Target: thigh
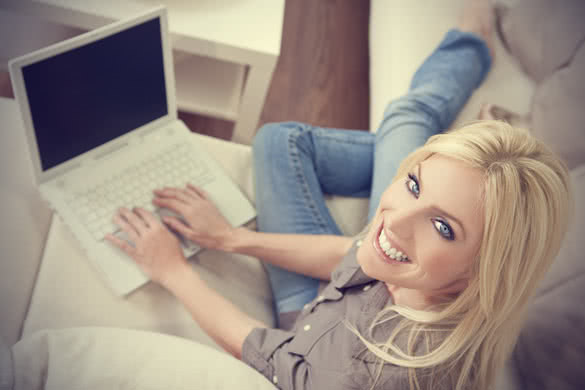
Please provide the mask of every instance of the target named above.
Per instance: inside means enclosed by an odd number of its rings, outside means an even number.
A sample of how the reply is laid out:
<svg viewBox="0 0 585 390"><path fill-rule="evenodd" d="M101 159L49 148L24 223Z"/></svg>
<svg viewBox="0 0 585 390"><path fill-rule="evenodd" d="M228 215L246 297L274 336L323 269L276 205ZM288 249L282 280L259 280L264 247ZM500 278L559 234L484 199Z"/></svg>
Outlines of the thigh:
<svg viewBox="0 0 585 390"><path fill-rule="evenodd" d="M258 212L258 226L261 231L287 233L330 234L341 234L329 212L325 202L325 194L366 197L370 195L373 165L373 151L375 135L364 131L321 128L295 122L267 124L259 130L253 145L256 198L256 205Z"/></svg>
<svg viewBox="0 0 585 390"><path fill-rule="evenodd" d="M258 230L266 232L308 234L342 234L326 206L324 194L332 194L350 196L369 196L372 174L374 135L367 132L319 128L300 123L289 122L264 125L255 137L253 146L257 219ZM298 311L317 295L319 284L317 279L302 275L265 263L273 293L279 326L286 326L284 319L288 318L286 313Z"/></svg>

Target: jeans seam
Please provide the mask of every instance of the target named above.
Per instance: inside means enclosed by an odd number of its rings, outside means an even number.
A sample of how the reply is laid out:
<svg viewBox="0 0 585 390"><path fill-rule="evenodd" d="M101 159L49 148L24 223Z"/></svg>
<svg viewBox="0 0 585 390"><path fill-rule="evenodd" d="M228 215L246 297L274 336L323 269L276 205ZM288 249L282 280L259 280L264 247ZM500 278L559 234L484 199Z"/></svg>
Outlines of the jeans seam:
<svg viewBox="0 0 585 390"><path fill-rule="evenodd" d="M320 233L327 233L327 224L318 210L318 208L314 198L310 190L305 173L300 162L300 152L296 141L303 132L303 129L295 130L289 135L288 145L289 147L289 153L291 157L291 161L297 177L300 181L300 182L305 200L309 205L309 207L320 229Z"/></svg>

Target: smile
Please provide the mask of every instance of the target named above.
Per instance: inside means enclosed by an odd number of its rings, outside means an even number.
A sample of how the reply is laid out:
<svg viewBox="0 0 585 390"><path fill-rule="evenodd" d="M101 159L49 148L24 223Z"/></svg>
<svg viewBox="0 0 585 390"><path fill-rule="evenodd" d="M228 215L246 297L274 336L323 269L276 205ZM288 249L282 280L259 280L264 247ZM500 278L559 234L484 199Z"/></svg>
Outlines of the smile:
<svg viewBox="0 0 585 390"><path fill-rule="evenodd" d="M374 246L378 253L386 262L393 264L402 264L411 262L406 253L403 252L392 243L388 238L385 233L382 224L379 234L377 234L373 241Z"/></svg>

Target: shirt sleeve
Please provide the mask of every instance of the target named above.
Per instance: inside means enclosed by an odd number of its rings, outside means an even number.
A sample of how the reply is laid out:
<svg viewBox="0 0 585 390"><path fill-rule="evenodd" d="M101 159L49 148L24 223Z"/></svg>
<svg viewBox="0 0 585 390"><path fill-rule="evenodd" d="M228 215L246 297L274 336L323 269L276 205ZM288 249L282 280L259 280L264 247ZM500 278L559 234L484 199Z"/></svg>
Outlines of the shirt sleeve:
<svg viewBox="0 0 585 390"><path fill-rule="evenodd" d="M294 333L278 329L262 328L255 328L245 339L242 350L242 361L251 366L280 388L284 388L278 382L278 374L274 364L274 355L280 348L294 337ZM279 367L279 371L284 369L284 367Z"/></svg>
<svg viewBox="0 0 585 390"><path fill-rule="evenodd" d="M318 375L312 372L310 365L303 356L293 352L289 347L291 340L295 337L295 333L277 329L255 328L244 341L242 353L242 361L254 368L281 390L310 390L327 388L348 389L347 383L340 383L340 371L333 371L319 370Z"/></svg>

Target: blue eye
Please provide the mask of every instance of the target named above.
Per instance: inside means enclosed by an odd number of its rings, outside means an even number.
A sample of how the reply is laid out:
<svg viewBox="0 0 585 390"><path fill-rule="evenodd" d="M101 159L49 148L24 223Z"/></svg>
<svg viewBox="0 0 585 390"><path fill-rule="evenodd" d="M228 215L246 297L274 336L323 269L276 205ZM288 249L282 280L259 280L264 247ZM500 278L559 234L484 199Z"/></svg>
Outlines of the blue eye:
<svg viewBox="0 0 585 390"><path fill-rule="evenodd" d="M438 232L446 239L450 240L454 240L455 236L453 231L451 227L446 223L440 220L433 220L433 223Z"/></svg>
<svg viewBox="0 0 585 390"><path fill-rule="evenodd" d="M406 182L406 185L411 194L412 192L417 199L420 194L419 184L417 178L414 174L410 173L409 172L408 177L408 178Z"/></svg>

